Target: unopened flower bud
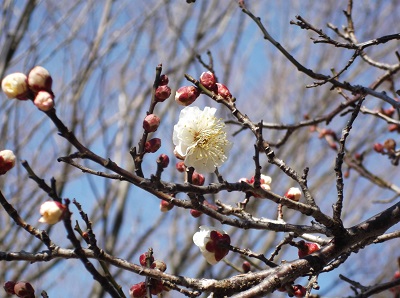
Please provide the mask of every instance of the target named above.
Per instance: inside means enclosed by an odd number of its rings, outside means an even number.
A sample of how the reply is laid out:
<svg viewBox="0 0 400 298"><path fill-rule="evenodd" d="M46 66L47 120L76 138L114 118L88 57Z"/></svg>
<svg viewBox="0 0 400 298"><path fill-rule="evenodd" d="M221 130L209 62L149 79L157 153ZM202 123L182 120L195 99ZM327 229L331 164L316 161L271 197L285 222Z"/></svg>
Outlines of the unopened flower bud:
<svg viewBox="0 0 400 298"><path fill-rule="evenodd" d="M250 271L251 269L251 265L248 261L244 261L242 264L242 268L244 273L246 273Z"/></svg>
<svg viewBox="0 0 400 298"><path fill-rule="evenodd" d="M382 110L382 113L389 117L392 117L395 111L395 109L393 106L387 109Z"/></svg>
<svg viewBox="0 0 400 298"><path fill-rule="evenodd" d="M52 93L52 78L48 70L41 66L36 66L29 72L28 77L28 84L30 89L35 93L41 91L46 91L50 93Z"/></svg>
<svg viewBox="0 0 400 298"><path fill-rule="evenodd" d="M14 73L7 75L2 81L2 89L6 96L11 99L12 98L16 98L21 100L25 100L28 99L29 94L29 90L27 81L27 77L25 74L21 73Z"/></svg>
<svg viewBox="0 0 400 298"><path fill-rule="evenodd" d="M298 249L298 256L301 258L313 253L321 248L320 247L317 243L314 243L306 242L302 240L297 243Z"/></svg>
<svg viewBox="0 0 400 298"><path fill-rule="evenodd" d="M61 220L63 215L66 208L64 205L59 202L55 201L48 201L44 203L43 203L40 208L40 213L42 216L39 220L39 222L44 223L51 224L51 225L56 223L60 221Z"/></svg>
<svg viewBox="0 0 400 298"><path fill-rule="evenodd" d="M381 153L384 151L384 146L380 143L375 143L373 147L373 148L376 152Z"/></svg>
<svg viewBox="0 0 400 298"><path fill-rule="evenodd" d="M47 111L51 110L54 106L54 96L50 93L46 91L39 91L35 97L34 102L35 106L39 109L43 111Z"/></svg>
<svg viewBox="0 0 400 298"><path fill-rule="evenodd" d="M23 281L19 281L15 284L14 289L15 295L19 296L17 297L30 298L35 298L35 294L34 293L35 291L31 284L28 282Z"/></svg>
<svg viewBox="0 0 400 298"><path fill-rule="evenodd" d="M150 114L146 116L143 122L143 127L146 132L155 132L158 128L160 124L160 118L154 114Z"/></svg>
<svg viewBox="0 0 400 298"><path fill-rule="evenodd" d="M396 124L389 124L388 126L388 130L391 132L399 131L400 130L400 126Z"/></svg>
<svg viewBox="0 0 400 298"><path fill-rule="evenodd" d="M187 106L191 104L197 99L200 94L200 92L196 87L192 86L185 86L180 88L176 91L175 100L179 105Z"/></svg>
<svg viewBox="0 0 400 298"><path fill-rule="evenodd" d="M209 90L213 91L217 91L218 89L216 85L216 78L215 76L212 72L208 71L207 72L203 72L200 77L200 82L203 86Z"/></svg>
<svg viewBox="0 0 400 298"><path fill-rule="evenodd" d="M12 150L3 150L1 151L0 152L0 175L3 175L15 166L15 162L16 158Z"/></svg>
<svg viewBox="0 0 400 298"><path fill-rule="evenodd" d="M161 200L160 205L160 211L162 212L166 212L171 210L174 206L174 205L167 201L163 200Z"/></svg>
<svg viewBox="0 0 400 298"><path fill-rule="evenodd" d="M159 86L163 86L168 84L169 83L169 79L167 75L163 74L160 76L159 85Z"/></svg>
<svg viewBox="0 0 400 298"><path fill-rule="evenodd" d="M148 256L148 255L147 251L146 253L141 254L139 258L139 261L142 266L146 266L147 268L147 260L148 260L150 267L151 265L154 261L154 257L152 256Z"/></svg>
<svg viewBox="0 0 400 298"><path fill-rule="evenodd" d="M152 280L151 287L150 286L150 291L152 295L157 295L161 293L164 289L164 286L163 286L161 281L159 280Z"/></svg>
<svg viewBox="0 0 400 298"><path fill-rule="evenodd" d="M383 146L387 151L392 152L390 151L395 151L396 147L396 143L394 139L388 139L384 142Z"/></svg>
<svg viewBox="0 0 400 298"><path fill-rule="evenodd" d="M132 285L129 291L129 294L131 298L141 298L145 297L146 293L146 287L145 282L141 282L137 284Z"/></svg>
<svg viewBox="0 0 400 298"><path fill-rule="evenodd" d="M201 174L195 171L194 171L192 175L192 184L200 186L204 185L205 179L204 175Z"/></svg>
<svg viewBox="0 0 400 298"><path fill-rule="evenodd" d="M157 138L152 138L154 139L151 139L145 143L145 152L151 153L155 153L161 146L161 139Z"/></svg>
<svg viewBox="0 0 400 298"><path fill-rule="evenodd" d="M166 100L166 99L170 97L171 93L171 89L169 86L165 85L161 85L156 89L155 94L155 98L157 102L162 102Z"/></svg>
<svg viewBox="0 0 400 298"><path fill-rule="evenodd" d="M225 85L218 83L216 83L218 90L218 94L223 97L223 98L228 99L232 98L232 96L229 90Z"/></svg>
<svg viewBox="0 0 400 298"><path fill-rule="evenodd" d="M289 199L297 202L299 201L302 193L301 193L300 189L295 187L291 187L285 194L284 196Z"/></svg>
<svg viewBox="0 0 400 298"><path fill-rule="evenodd" d="M196 218L200 217L203 213L197 210L193 209L191 209L190 212L191 216L195 218Z"/></svg>
<svg viewBox="0 0 400 298"><path fill-rule="evenodd" d="M169 164L169 157L165 154L161 154L158 159L157 162L158 163L163 167L161 168L167 168Z"/></svg>
<svg viewBox="0 0 400 298"><path fill-rule="evenodd" d="M176 163L176 168L178 171L179 172L185 172L186 168L186 167L183 161L179 161L181 162Z"/></svg>
<svg viewBox="0 0 400 298"><path fill-rule="evenodd" d="M167 268L166 264L165 263L165 262L159 260L155 260L153 263L154 267L154 269L156 269L160 271L165 272Z"/></svg>
<svg viewBox="0 0 400 298"><path fill-rule="evenodd" d="M305 290L307 289L300 285L293 285L293 292L295 297L303 297L305 296L307 291Z"/></svg>
<svg viewBox="0 0 400 298"><path fill-rule="evenodd" d="M7 281L3 286L4 289L7 294L13 295L15 294L14 289L15 284L16 286L16 282L12 281Z"/></svg>

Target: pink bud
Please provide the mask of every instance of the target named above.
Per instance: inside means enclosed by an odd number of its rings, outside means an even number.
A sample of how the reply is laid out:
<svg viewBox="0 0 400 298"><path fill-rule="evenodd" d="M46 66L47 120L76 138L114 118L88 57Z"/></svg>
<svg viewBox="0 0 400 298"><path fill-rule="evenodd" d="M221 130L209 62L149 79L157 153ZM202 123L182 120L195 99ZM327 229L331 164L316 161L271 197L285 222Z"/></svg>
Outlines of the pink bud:
<svg viewBox="0 0 400 298"><path fill-rule="evenodd" d="M384 146L380 143L375 143L373 147L373 148L376 152L380 153L384 152Z"/></svg>
<svg viewBox="0 0 400 298"><path fill-rule="evenodd" d="M298 256L301 258L313 253L321 248L320 247L317 243L314 243L306 242L302 240L297 243L298 247Z"/></svg>
<svg viewBox="0 0 400 298"><path fill-rule="evenodd" d="M169 157L165 154L161 154L158 159L157 162L158 163L164 168L167 168L169 164Z"/></svg>
<svg viewBox="0 0 400 298"><path fill-rule="evenodd" d="M3 287L6 293L12 295L14 295L15 294L14 289L15 284L16 286L16 282L12 281L9 281L5 282L5 283Z"/></svg>
<svg viewBox="0 0 400 298"><path fill-rule="evenodd" d="M200 94L200 92L196 87L192 86L185 86L180 88L176 91L175 100L179 105L187 106L191 104L197 99Z"/></svg>
<svg viewBox="0 0 400 298"><path fill-rule="evenodd" d="M0 175L4 175L6 173L15 166L15 162L16 158L14 154L11 150L4 150L0 151Z"/></svg>
<svg viewBox="0 0 400 298"><path fill-rule="evenodd" d="M46 91L39 91L35 97L34 102L35 106L39 109L43 111L47 111L51 110L54 106L54 96L50 93Z"/></svg>
<svg viewBox="0 0 400 298"><path fill-rule="evenodd" d="M132 285L129 291L129 294L131 298L142 298L146 297L146 287L144 282L141 282L137 284Z"/></svg>
<svg viewBox="0 0 400 298"><path fill-rule="evenodd" d="M174 206L174 205L167 201L163 200L161 200L160 205L160 211L162 212L166 212L171 210Z"/></svg>
<svg viewBox="0 0 400 298"><path fill-rule="evenodd" d="M21 73L14 73L7 75L2 81L2 89L6 96L11 99L12 98L16 98L22 100L26 100L30 94L27 81L27 77L25 74Z"/></svg>
<svg viewBox="0 0 400 298"><path fill-rule="evenodd" d="M162 102L166 100L166 99L170 97L171 93L171 89L169 86L165 85L161 85L156 89L155 94L155 98L157 102Z"/></svg>
<svg viewBox="0 0 400 298"><path fill-rule="evenodd" d="M285 194L284 196L289 199L297 202L299 201L302 193L301 193L300 189L295 187L291 187Z"/></svg>
<svg viewBox="0 0 400 298"><path fill-rule="evenodd" d="M393 106L387 109L385 109L381 112L384 114L389 117L392 117L395 111L395 109Z"/></svg>
<svg viewBox="0 0 400 298"><path fill-rule="evenodd" d="M186 168L186 167L183 161L179 161L181 162L176 163L176 168L178 171L179 172L185 172Z"/></svg>
<svg viewBox="0 0 400 298"><path fill-rule="evenodd" d="M251 269L251 265L248 261L244 261L242 264L242 268L244 273L246 273L250 271Z"/></svg>
<svg viewBox="0 0 400 298"><path fill-rule="evenodd" d="M203 213L197 210L193 209L191 209L190 212L191 216L195 218L196 218L200 217Z"/></svg>
<svg viewBox="0 0 400 298"><path fill-rule="evenodd" d="M146 116L143 122L143 127L146 132L155 132L158 128L160 124L160 118L154 114L150 114Z"/></svg>
<svg viewBox="0 0 400 298"><path fill-rule="evenodd" d="M145 152L154 153L161 147L161 139L157 138L152 138L154 139L151 139L145 143Z"/></svg>
<svg viewBox="0 0 400 298"><path fill-rule="evenodd" d="M400 127L396 124L392 124L388 125L388 130L391 132L399 131L400 129Z"/></svg>
<svg viewBox="0 0 400 298"><path fill-rule="evenodd" d="M205 179L204 175L201 174L195 171L194 171L192 175L192 184L200 186L204 185Z"/></svg>
<svg viewBox="0 0 400 298"><path fill-rule="evenodd" d="M163 86L168 84L169 83L169 79L167 75L163 74L160 77L159 86Z"/></svg>
<svg viewBox="0 0 400 298"><path fill-rule="evenodd" d="M213 91L217 91L218 89L216 86L216 78L214 74L212 72L208 71L207 72L203 72L200 77L200 82L203 86L209 90Z"/></svg>
<svg viewBox="0 0 400 298"><path fill-rule="evenodd" d="M229 90L225 85L218 83L216 83L218 90L218 94L223 97L223 98L228 99L232 98L232 96Z"/></svg>
<svg viewBox="0 0 400 298"><path fill-rule="evenodd" d="M28 77L28 84L30 89L35 93L41 91L46 91L50 93L52 93L52 78L48 70L41 66L36 66L29 72Z"/></svg>
<svg viewBox="0 0 400 298"><path fill-rule="evenodd" d="M27 282L23 281L19 281L15 284L14 289L15 294L19 297L28 298L35 298L34 291L35 293L35 291L31 284Z"/></svg>
<svg viewBox="0 0 400 298"><path fill-rule="evenodd" d="M152 295L157 295L161 293L164 289L164 288L161 281L159 280L152 280L152 282L151 286L150 291Z"/></svg>

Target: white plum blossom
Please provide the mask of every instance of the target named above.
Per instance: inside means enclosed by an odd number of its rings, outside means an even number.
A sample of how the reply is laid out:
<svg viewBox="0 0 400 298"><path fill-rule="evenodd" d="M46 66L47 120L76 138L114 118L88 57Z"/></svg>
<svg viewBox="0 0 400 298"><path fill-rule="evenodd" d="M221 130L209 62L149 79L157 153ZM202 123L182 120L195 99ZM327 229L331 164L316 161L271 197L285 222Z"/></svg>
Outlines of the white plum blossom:
<svg viewBox="0 0 400 298"><path fill-rule="evenodd" d="M200 231L195 233L193 236L193 240L194 244L200 248L201 252L209 264L213 265L220 261L227 255L229 251L230 241L230 237L225 231L219 230L213 227L202 225L204 226L200 226Z"/></svg>
<svg viewBox="0 0 400 298"><path fill-rule="evenodd" d="M40 213L42 216L39 220L39 222L44 223L51 224L51 225L56 223L60 221L64 212L65 208L65 206L59 202L55 201L48 201L44 203L43 203L40 208Z"/></svg>
<svg viewBox="0 0 400 298"><path fill-rule="evenodd" d="M225 129L225 124L219 119L214 116L216 111L216 108L205 107L203 111L197 107L186 107L181 111L178 123L174 126L173 139L175 146L175 151L178 155L183 157L186 166L193 167L201 174L215 172L215 168L221 165L227 160L229 152L232 147L232 143L227 140L227 135Z"/></svg>

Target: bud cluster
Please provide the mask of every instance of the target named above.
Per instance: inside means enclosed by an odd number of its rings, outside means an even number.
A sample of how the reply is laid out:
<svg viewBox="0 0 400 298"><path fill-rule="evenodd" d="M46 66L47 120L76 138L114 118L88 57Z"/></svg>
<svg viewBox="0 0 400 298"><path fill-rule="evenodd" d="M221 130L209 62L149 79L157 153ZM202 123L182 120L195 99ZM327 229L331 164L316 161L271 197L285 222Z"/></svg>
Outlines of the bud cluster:
<svg viewBox="0 0 400 298"><path fill-rule="evenodd" d="M140 255L139 260L140 264L145 267L161 271L161 272L165 272L167 268L166 264L162 261L158 260L155 260L153 256L148 252L147 252ZM147 291L145 282L142 282L132 285L129 291L130 298L145 298ZM150 289L151 295L159 295L163 291L168 291L169 289L163 285L162 281L156 279L150 278L147 285Z"/></svg>
<svg viewBox="0 0 400 298"><path fill-rule="evenodd" d="M36 66L29 72L28 76L22 73L13 73L6 76L2 81L2 89L8 98L16 98L20 100L26 100L32 97L35 105L42 111L50 111L54 106L54 94L52 90L52 78L48 70L41 66Z"/></svg>
<svg viewBox="0 0 400 298"><path fill-rule="evenodd" d="M7 281L4 285L3 287L6 293L10 295L16 295L17 297L26 298L35 298L35 291L31 284L29 282L23 281L16 281L18 282L11 281Z"/></svg>

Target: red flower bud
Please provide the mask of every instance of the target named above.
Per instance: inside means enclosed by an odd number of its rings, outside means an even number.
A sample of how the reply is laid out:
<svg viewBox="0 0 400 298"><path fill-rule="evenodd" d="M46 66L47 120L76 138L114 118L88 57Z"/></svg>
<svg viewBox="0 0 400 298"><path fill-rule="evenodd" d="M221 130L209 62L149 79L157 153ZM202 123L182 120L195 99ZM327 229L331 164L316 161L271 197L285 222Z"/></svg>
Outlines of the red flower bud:
<svg viewBox="0 0 400 298"><path fill-rule="evenodd" d="M293 290L295 297L304 297L306 294L306 290L303 286L299 285L293 285Z"/></svg>
<svg viewBox="0 0 400 298"><path fill-rule="evenodd" d="M166 212L170 210L174 207L174 205L167 201L163 200L161 200L160 205L160 211L162 212Z"/></svg>
<svg viewBox="0 0 400 298"><path fill-rule="evenodd" d="M321 248L320 247L317 243L310 243L302 240L297 243L298 245L298 256L301 258L313 253Z"/></svg>
<svg viewBox="0 0 400 298"><path fill-rule="evenodd" d="M14 289L15 295L19 296L17 297L28 298L35 298L34 291L35 293L35 291L31 284L27 282L23 281L19 281L15 284Z"/></svg>
<svg viewBox="0 0 400 298"><path fill-rule="evenodd" d="M135 284L130 288L129 293L130 297L133 298L144 298L146 295L146 287L144 282L139 282L141 283Z"/></svg>
<svg viewBox="0 0 400 298"><path fill-rule="evenodd" d="M28 77L28 84L30 89L35 93L39 92L40 91L46 91L50 93L52 93L52 78L48 70L41 66L36 66L29 72Z"/></svg>
<svg viewBox="0 0 400 298"><path fill-rule="evenodd" d="M185 172L186 168L186 167L183 161L179 161L181 162L177 162L176 165L176 169L180 172Z"/></svg>
<svg viewBox="0 0 400 298"><path fill-rule="evenodd" d="M146 116L143 122L143 127L146 132L155 132L158 128L160 124L160 118L154 114L150 114Z"/></svg>
<svg viewBox="0 0 400 298"><path fill-rule="evenodd" d="M232 98L232 96L229 90L225 85L218 83L216 83L218 92L219 95L226 99L228 99Z"/></svg>
<svg viewBox="0 0 400 298"><path fill-rule="evenodd" d="M152 138L154 139L151 139L145 143L145 152L154 153L161 147L161 139L157 138Z"/></svg>
<svg viewBox="0 0 400 298"><path fill-rule="evenodd" d="M196 87L192 86L185 86L180 88L176 91L175 100L179 105L187 106L191 104L197 99L200 94L200 92Z"/></svg>
<svg viewBox="0 0 400 298"><path fill-rule="evenodd" d="M157 162L158 163L164 168L167 168L169 164L169 157L165 154L161 154L158 159Z"/></svg>
<svg viewBox="0 0 400 298"><path fill-rule="evenodd" d="M7 281L4 285L3 287L6 293L9 294L13 295L15 294L14 289L14 285L15 287L16 282L12 281Z"/></svg>
<svg viewBox="0 0 400 298"><path fill-rule="evenodd" d="M159 86L163 86L168 84L169 83L169 79L167 75L163 74L160 77Z"/></svg>
<svg viewBox="0 0 400 298"><path fill-rule="evenodd" d="M154 258L153 256L149 257L148 258L148 254L147 252L142 254L141 254L139 258L139 261L141 265L147 267L146 260L149 259L149 263L150 265L154 262Z"/></svg>
<svg viewBox="0 0 400 298"><path fill-rule="evenodd" d="M388 130L391 132L399 131L400 129L400 127L396 124L392 124L388 125Z"/></svg>
<svg viewBox="0 0 400 298"><path fill-rule="evenodd" d="M242 268L244 273L246 273L250 271L251 269L251 265L248 261L244 261L242 264Z"/></svg>
<svg viewBox="0 0 400 298"><path fill-rule="evenodd" d="M199 172L194 171L192 175L192 184L200 186L204 185L205 179L204 175L197 173Z"/></svg>
<svg viewBox="0 0 400 298"><path fill-rule="evenodd" d="M209 90L213 91L217 91L218 89L216 85L216 78L215 76L212 72L208 71L207 72L203 72L200 77L200 82L203 86Z"/></svg>
<svg viewBox="0 0 400 298"><path fill-rule="evenodd" d="M200 217L203 213L197 210L193 209L191 209L190 212L191 216L195 218L196 218Z"/></svg>
<svg viewBox="0 0 400 298"><path fill-rule="evenodd" d="M157 102L162 102L166 100L171 94L171 89L169 86L165 85L162 85L158 87L155 92L155 98Z"/></svg>
<svg viewBox="0 0 400 298"><path fill-rule="evenodd" d="M380 143L375 143L373 147L373 148L376 152L381 153L384 151L384 146Z"/></svg>

